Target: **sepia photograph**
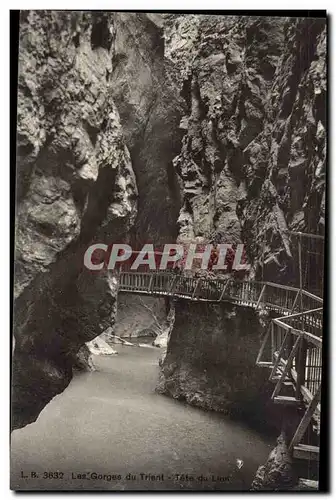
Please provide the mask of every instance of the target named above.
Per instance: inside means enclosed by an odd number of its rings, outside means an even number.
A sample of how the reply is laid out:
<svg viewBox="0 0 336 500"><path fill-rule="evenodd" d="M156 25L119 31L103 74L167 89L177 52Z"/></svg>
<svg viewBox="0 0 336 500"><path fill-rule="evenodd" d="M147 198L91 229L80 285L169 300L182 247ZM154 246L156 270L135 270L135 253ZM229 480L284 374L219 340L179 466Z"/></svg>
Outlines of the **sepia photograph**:
<svg viewBox="0 0 336 500"><path fill-rule="evenodd" d="M12 210L14 269L12 293L11 370L10 489L17 491L152 491L189 492L326 491L328 450L323 438L327 430L328 342L324 302L327 298L325 230L327 223L327 40L328 22L327 11L208 11L12 10L10 17L11 39L11 99L15 136L11 174L15 187Z"/></svg>

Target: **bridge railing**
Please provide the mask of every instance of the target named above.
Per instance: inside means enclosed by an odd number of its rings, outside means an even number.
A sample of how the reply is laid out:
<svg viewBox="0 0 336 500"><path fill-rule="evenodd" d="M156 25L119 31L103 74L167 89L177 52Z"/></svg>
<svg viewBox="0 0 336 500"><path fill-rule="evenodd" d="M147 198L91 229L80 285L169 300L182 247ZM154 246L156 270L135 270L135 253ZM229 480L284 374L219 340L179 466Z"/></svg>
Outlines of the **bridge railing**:
<svg viewBox="0 0 336 500"><path fill-rule="evenodd" d="M277 382L273 395L273 399L277 397L283 382L287 379L292 380L296 390L296 397L299 401L301 396L309 403L313 400L320 389L322 374L322 319L323 308L313 310L273 319L264 340L256 362L261 366L268 366L272 369L270 379Z"/></svg>
<svg viewBox="0 0 336 500"><path fill-rule="evenodd" d="M317 338L318 340L318 346L322 338L323 328L323 308L319 308L307 311L301 313L296 313L289 316L285 316L277 320L297 330L304 331L307 335L307 337L311 337L312 339Z"/></svg>
<svg viewBox="0 0 336 500"><path fill-rule="evenodd" d="M323 303L322 299L308 292L299 290L293 287L267 282L261 282L249 280L241 280L207 277L199 277L162 271L141 272L137 271L121 271L119 278L120 291L181 296L194 300L205 300L214 301L229 300L233 302L256 307L260 306L271 309L290 313L320 308Z"/></svg>
<svg viewBox="0 0 336 500"><path fill-rule="evenodd" d="M258 282L247 281L241 280L229 280L225 293L226 297L229 297L240 303L251 305L256 305L263 289L263 284Z"/></svg>
<svg viewBox="0 0 336 500"><path fill-rule="evenodd" d="M303 290L302 291L302 306L301 310L303 311L307 311L315 309L322 308L323 304L323 299L307 291ZM300 306L299 309L300 311Z"/></svg>
<svg viewBox="0 0 336 500"><path fill-rule="evenodd" d="M273 319L266 334L258 355L257 364L271 368L270 380L276 383L272 396L273 402L285 404L298 404L305 403L305 411L293 435L288 448L296 457L310 459L319 457L319 446L310 441L310 433L306 434L309 425L316 432L315 438L318 438L318 431L320 423L320 399L322 376L322 308ZM293 387L291 396L288 387Z"/></svg>
<svg viewBox="0 0 336 500"><path fill-rule="evenodd" d="M271 307L274 309L290 311L292 310L293 306L295 306L295 301L297 294L298 290L294 288L288 286L284 286L269 282L265 282L263 285L260 301L265 307Z"/></svg>

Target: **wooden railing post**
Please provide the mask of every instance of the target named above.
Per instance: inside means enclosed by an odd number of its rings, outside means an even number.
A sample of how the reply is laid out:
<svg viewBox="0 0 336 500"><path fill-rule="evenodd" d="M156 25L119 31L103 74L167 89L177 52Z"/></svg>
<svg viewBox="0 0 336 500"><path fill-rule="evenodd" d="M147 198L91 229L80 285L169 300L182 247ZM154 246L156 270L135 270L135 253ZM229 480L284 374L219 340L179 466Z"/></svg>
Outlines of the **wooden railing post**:
<svg viewBox="0 0 336 500"><path fill-rule="evenodd" d="M299 290L296 295L296 296L292 305L291 312L292 313L294 312L296 305L298 299L300 294L300 290Z"/></svg>
<svg viewBox="0 0 336 500"><path fill-rule="evenodd" d="M307 343L304 338L303 334L301 334L299 347L298 352L295 359L295 368L297 373L296 390L296 400L302 399L301 387L305 384L306 370L307 347Z"/></svg>
<svg viewBox="0 0 336 500"><path fill-rule="evenodd" d="M284 353L287 346L286 347L287 340L291 334L291 329L290 329L288 330L287 330L281 344L278 353L277 351L277 356L274 363L269 379L271 382L273 379L273 377L277 375L277 371L281 361L281 358Z"/></svg>
<svg viewBox="0 0 336 500"><path fill-rule="evenodd" d="M176 274L173 278L173 279L170 286L169 287L167 291L169 295L171 294L174 286L177 279L177 278Z"/></svg>
<svg viewBox="0 0 336 500"><path fill-rule="evenodd" d="M315 411L320 400L321 386L320 384L313 398L310 402L307 408L295 433L289 446L290 452L296 444L297 445L301 440L308 426Z"/></svg>
<svg viewBox="0 0 336 500"><path fill-rule="evenodd" d="M271 352L271 360L266 362L261 359L270 336L272 324L271 322L268 327L260 348L258 354L256 362L257 365L262 366L272 366L273 360L272 358L273 354Z"/></svg>
<svg viewBox="0 0 336 500"><path fill-rule="evenodd" d="M151 292L151 289L154 277L154 275L153 273L150 277L150 280L148 288L148 292Z"/></svg>
<svg viewBox="0 0 336 500"><path fill-rule="evenodd" d="M174 277L173 281L169 290L169 294L172 294L173 295L175 291L176 287L176 282L179 282L181 280L181 276L174 276Z"/></svg>
<svg viewBox="0 0 336 500"><path fill-rule="evenodd" d="M263 285L263 286L257 302L256 307L257 308L259 307L261 299L264 293L266 288L266 284Z"/></svg>
<svg viewBox="0 0 336 500"><path fill-rule="evenodd" d="M280 390L281 386L284 381L286 376L288 376L293 360L296 355L299 348L300 337L298 337L290 354L282 371L282 373L276 385L272 395L272 399L274 399L278 394Z"/></svg>
<svg viewBox="0 0 336 500"><path fill-rule="evenodd" d="M197 281L194 289L193 292L191 299L194 299L198 286L200 282L201 278L197 278L199 279Z"/></svg>
<svg viewBox="0 0 336 500"><path fill-rule="evenodd" d="M223 297L227 287L229 283L229 281L228 279L224 285L223 289L220 296L218 300L218 302L222 302L221 301Z"/></svg>
<svg viewBox="0 0 336 500"><path fill-rule="evenodd" d="M271 355L272 357L272 363L273 361L273 357L276 349L274 348L276 347L275 342L275 337L274 324L272 321L271 326L271 347L272 351Z"/></svg>

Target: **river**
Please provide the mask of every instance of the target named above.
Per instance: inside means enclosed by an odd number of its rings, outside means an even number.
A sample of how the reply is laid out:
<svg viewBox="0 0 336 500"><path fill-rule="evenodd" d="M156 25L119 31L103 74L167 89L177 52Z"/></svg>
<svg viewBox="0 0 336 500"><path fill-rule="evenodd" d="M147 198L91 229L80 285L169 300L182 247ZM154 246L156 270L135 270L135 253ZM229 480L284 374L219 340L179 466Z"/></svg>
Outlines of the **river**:
<svg viewBox="0 0 336 500"><path fill-rule="evenodd" d="M117 345L118 356L95 356L96 372L76 374L67 389L55 398L43 409L36 422L13 432L11 439L11 485L12 489L29 490L232 490L248 489L259 465L264 463L271 449L271 442L240 423L234 422L223 415L200 410L158 394L154 390L158 375L158 359L162 350L148 347L128 347Z"/></svg>

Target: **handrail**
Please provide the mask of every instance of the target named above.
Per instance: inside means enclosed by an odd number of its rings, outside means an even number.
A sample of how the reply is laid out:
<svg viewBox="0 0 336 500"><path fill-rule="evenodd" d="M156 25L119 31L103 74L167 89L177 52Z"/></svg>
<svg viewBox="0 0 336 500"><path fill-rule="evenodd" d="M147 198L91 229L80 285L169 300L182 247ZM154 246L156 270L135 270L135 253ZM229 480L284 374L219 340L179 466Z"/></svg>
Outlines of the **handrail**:
<svg viewBox="0 0 336 500"><path fill-rule="evenodd" d="M274 288L280 288L286 290L293 291L297 292L301 290L299 289L291 286L270 282L259 282L265 284Z"/></svg>
<svg viewBox="0 0 336 500"><path fill-rule="evenodd" d="M307 296L316 300L322 303L323 303L323 298L317 296L313 294L312 293L305 290L302 290L302 293Z"/></svg>
<svg viewBox="0 0 336 500"><path fill-rule="evenodd" d="M273 288L278 288L291 291L298 292L300 291L300 289L295 287L290 286L267 281L247 280L239 280L228 278L229 279L221 278L208 278L200 276L197 277L180 275L184 280L189 281L197 279L208 282L213 283L225 283L229 282L237 284L243 284L250 283L269 286ZM154 270L150 272L147 271L141 272L129 270L125 271L121 270L119 275L127 274L148 276L152 275L173 276L179 276L172 272L167 272L158 270ZM303 294L322 303L323 303L323 298L317 296L305 290L302 290Z"/></svg>
<svg viewBox="0 0 336 500"><path fill-rule="evenodd" d="M281 317L277 318L277 320L286 319L286 320L291 319L291 318L300 316L310 314L314 312L324 311L323 310L323 308L317 308L315 309L310 310L306 311L303 311L289 315L288 315Z"/></svg>
<svg viewBox="0 0 336 500"><path fill-rule="evenodd" d="M119 290L122 292L147 294L152 295L163 295L183 298L194 301L202 301L217 302L226 301L256 308L263 307L284 313L280 318L286 323L292 318L301 317L309 329L314 328L313 333L320 334L320 326L318 318L313 317L316 312L321 312L323 308L312 308L313 303L306 300L301 304L309 310L298 311L297 297L301 291L297 288L276 283L248 280L238 280L213 277L211 280L204 276L188 276L172 272L148 271L121 271L119 275ZM308 298L323 304L323 299L309 292L305 292ZM276 289L284 291L278 294L274 293ZM298 312L293 313L294 309Z"/></svg>
<svg viewBox="0 0 336 500"><path fill-rule="evenodd" d="M323 299L304 290L296 290L296 297L293 303L289 293L278 293L280 299L275 298L277 302L286 306L292 305L291 313L272 319L261 345L256 361L257 365L271 369L269 380L276 384L271 398L276 403L305 405L306 409L293 435L289 450L295 454L295 447L308 438L305 433L311 421L315 419L315 425L319 425L320 419L320 412L319 393L321 386L322 375L323 317L323 307L311 308L317 303L322 306ZM299 294L301 295L301 309L308 308L294 313ZM274 299L271 292L266 300ZM286 288L279 285L275 284L275 288ZM282 389L287 386L286 392ZM285 294L285 301L282 299ZM287 387L291 388L290 393Z"/></svg>
<svg viewBox="0 0 336 500"><path fill-rule="evenodd" d="M276 319L273 319L273 322L278 325L287 330L293 329L294 330L291 326L284 323L278 318L274 318Z"/></svg>

